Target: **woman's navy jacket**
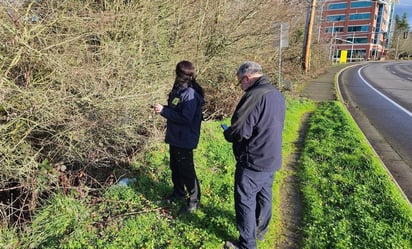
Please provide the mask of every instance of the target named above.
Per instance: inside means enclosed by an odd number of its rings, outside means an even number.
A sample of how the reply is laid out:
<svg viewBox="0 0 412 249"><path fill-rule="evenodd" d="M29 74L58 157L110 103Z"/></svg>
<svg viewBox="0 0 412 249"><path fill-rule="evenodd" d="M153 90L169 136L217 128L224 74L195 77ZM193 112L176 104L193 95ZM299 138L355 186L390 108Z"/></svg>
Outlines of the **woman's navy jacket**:
<svg viewBox="0 0 412 249"><path fill-rule="evenodd" d="M165 142L176 147L187 149L192 149L196 148L199 141L202 116L202 107L204 103L203 97L190 87L180 86L173 88L169 95L168 101L168 105L163 108L160 114L167 119L167 127L165 139Z"/></svg>

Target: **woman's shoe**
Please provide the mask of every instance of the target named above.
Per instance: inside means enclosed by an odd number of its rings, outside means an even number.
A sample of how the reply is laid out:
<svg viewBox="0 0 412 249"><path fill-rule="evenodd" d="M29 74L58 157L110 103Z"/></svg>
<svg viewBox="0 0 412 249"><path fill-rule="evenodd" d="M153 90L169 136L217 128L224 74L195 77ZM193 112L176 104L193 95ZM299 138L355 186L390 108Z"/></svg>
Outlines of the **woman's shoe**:
<svg viewBox="0 0 412 249"><path fill-rule="evenodd" d="M172 195L167 196L164 200L167 204L175 203L176 202L185 200L185 196L181 196L175 193L170 194Z"/></svg>

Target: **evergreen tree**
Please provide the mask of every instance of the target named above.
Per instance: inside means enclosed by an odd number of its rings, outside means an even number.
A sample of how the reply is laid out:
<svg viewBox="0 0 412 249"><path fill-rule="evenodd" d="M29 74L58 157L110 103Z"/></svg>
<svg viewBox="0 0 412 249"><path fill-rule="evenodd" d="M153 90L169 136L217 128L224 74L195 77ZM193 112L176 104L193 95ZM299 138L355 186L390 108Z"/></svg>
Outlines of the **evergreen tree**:
<svg viewBox="0 0 412 249"><path fill-rule="evenodd" d="M410 27L408 23L407 14L408 13L404 12L401 18L398 14L395 17L396 27L395 25L396 30L409 30L409 26Z"/></svg>

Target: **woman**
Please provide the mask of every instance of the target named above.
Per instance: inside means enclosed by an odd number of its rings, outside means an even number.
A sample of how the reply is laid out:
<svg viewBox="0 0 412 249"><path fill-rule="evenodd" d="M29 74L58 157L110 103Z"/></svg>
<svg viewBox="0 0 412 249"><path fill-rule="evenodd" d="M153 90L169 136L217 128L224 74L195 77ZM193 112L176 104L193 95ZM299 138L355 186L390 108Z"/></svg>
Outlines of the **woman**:
<svg viewBox="0 0 412 249"><path fill-rule="evenodd" d="M188 61L180 61L176 67L176 78L172 89L168 96L168 105L164 106L159 104L154 104L154 111L167 119L167 126L165 142L169 144L170 162L170 167L172 175L173 193L165 199L168 203L187 198L187 205L183 211L186 212L193 212L199 207L200 199L200 185L195 171L193 159L193 149L196 148L199 141L202 116L202 107L204 103L204 91L195 79L195 69L193 64Z"/></svg>

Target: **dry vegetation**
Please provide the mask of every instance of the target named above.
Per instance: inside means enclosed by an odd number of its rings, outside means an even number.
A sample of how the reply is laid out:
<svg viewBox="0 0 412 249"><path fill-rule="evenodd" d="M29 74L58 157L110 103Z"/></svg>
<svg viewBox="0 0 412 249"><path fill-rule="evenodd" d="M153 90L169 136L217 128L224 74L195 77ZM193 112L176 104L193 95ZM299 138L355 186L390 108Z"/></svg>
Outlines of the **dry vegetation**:
<svg viewBox="0 0 412 249"><path fill-rule="evenodd" d="M412 50L412 39L411 34L405 35L405 31L395 31L393 37L392 43L391 44L392 48L388 51L388 57L396 60L401 59L409 59L411 58Z"/></svg>
<svg viewBox="0 0 412 249"><path fill-rule="evenodd" d="M266 0L242 1L177 0L173 1L157 0L123 1L117 0L82 0L69 1L46 0L42 1L26 1L22 5L15 1L0 1L0 206L0 219L8 223L29 221L31 212L55 189L85 191L84 186L95 188L111 184L129 169L129 162L136 160L152 141L162 139L163 120L153 116L148 105L155 102L164 103L173 81L175 64L180 60L187 59L195 63L198 69L198 79L206 90L207 100L205 118L221 118L231 113L240 93L232 83L234 79L234 71L239 63L247 59L259 61L272 77L276 78L278 49L275 44L277 35L271 25L276 22L290 22L290 46L284 53L284 73L286 78L297 81L302 77L300 70L300 57L306 8L296 0L294 4Z"/></svg>

